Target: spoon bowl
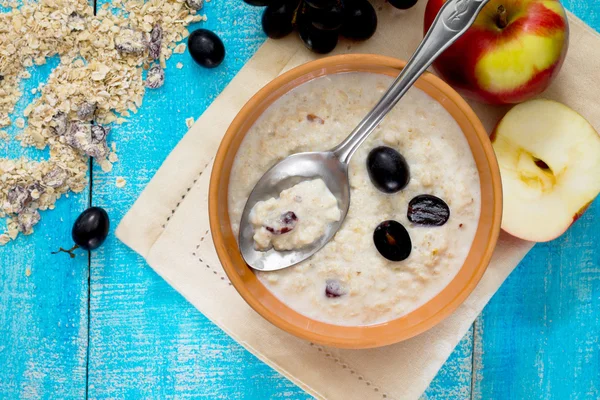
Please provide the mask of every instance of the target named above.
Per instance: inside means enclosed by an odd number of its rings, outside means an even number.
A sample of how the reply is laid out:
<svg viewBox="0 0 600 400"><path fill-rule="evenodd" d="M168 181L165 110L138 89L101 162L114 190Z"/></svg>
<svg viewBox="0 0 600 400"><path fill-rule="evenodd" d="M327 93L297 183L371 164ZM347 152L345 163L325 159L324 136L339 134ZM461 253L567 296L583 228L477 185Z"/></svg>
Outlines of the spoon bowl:
<svg viewBox="0 0 600 400"><path fill-rule="evenodd" d="M272 271L280 269L282 265L292 266L308 258L321 249L341 227L349 208L350 202L350 190L348 174L348 165L341 162L333 152L307 152L295 154L284 159L268 170L257 183L250 195L245 206L240 224L239 241L240 250L244 259L252 268L262 271ZM273 197L278 197L281 192L299 183L311 179L322 179L330 191L336 197L341 214L341 218L328 226L324 235L316 241L305 247L291 251L277 251L271 248L267 251L259 251L255 249L253 240L254 230L249 220L250 212L257 202L263 201Z"/></svg>

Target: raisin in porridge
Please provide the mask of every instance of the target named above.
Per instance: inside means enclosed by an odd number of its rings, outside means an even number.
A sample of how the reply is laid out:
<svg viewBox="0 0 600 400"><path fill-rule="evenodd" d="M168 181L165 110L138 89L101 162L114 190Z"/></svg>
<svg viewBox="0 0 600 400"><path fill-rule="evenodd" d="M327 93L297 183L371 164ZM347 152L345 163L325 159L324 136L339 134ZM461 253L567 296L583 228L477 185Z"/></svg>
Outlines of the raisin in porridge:
<svg viewBox="0 0 600 400"><path fill-rule="evenodd" d="M336 198L329 190L323 180L318 179L302 182L288 189L282 191L278 199L273 198L257 203L250 212L249 219L254 229L254 241L256 250L267 250L272 247L279 251L299 249L313 243L323 236L329 224L340 220L341 212L338 207Z"/></svg>
<svg viewBox="0 0 600 400"><path fill-rule="evenodd" d="M342 227L328 244L311 258L295 266L275 272L255 272L262 283L285 304L310 318L338 325L369 325L393 320L418 308L439 293L455 276L465 261L476 232L480 210L480 183L476 165L461 129L451 116L440 104L418 89L413 87L356 153L350 163L351 206ZM278 161L296 152L327 150L342 141L374 105L392 82L392 77L368 73L343 73L315 79L289 92L271 105L249 131L240 147L232 169L229 190L229 209L233 231L237 235L242 212L251 190L263 174ZM313 179L282 192L278 199L270 199L255 206L251 222L255 229L256 249L283 249L298 248L319 239L328 224L340 218L337 202L322 181ZM399 185L389 184L390 177L400 173L410 175L398 178ZM390 165L392 169L390 174L381 175Z"/></svg>

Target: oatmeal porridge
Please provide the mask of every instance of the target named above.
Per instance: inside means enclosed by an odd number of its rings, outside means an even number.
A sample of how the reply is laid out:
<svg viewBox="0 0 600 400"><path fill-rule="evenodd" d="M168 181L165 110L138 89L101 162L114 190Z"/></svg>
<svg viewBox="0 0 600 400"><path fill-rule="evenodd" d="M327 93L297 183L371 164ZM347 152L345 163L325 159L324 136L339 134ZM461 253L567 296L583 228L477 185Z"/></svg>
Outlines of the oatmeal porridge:
<svg viewBox="0 0 600 400"><path fill-rule="evenodd" d="M309 181L305 181L281 192L278 199L273 198L258 202L250 212L249 219L254 229L254 241L256 250L267 250L272 247L277 251L300 249L313 243L324 235L329 224L340 220L341 212L337 204L337 200L320 178Z"/></svg>
<svg viewBox="0 0 600 400"><path fill-rule="evenodd" d="M439 293L455 276L465 261L476 232L480 210L480 183L476 165L461 129L451 116L440 104L418 89L413 87L356 153L350 164L351 206L342 227L328 244L311 258L295 266L276 272L256 272L259 279L276 297L296 311L316 320L339 325L369 325L393 320L418 308ZM263 174L278 161L296 152L326 150L341 142L375 104L394 79L380 74L352 72L318 78L298 87L273 103L250 129L239 149L231 174L229 190L229 210L233 231L237 235L242 212L251 190ZM252 220L257 248L290 249L315 240L327 224L340 218L337 203L322 181L317 180L302 183L257 206ZM395 189L382 179L374 178L374 168L400 160L397 168L410 176ZM291 209L296 196L306 196L318 202ZM373 153L382 151L378 160L372 161ZM407 248L396 251L400 242ZM304 238L300 237L305 228L309 228ZM316 216L313 207L322 208Z"/></svg>

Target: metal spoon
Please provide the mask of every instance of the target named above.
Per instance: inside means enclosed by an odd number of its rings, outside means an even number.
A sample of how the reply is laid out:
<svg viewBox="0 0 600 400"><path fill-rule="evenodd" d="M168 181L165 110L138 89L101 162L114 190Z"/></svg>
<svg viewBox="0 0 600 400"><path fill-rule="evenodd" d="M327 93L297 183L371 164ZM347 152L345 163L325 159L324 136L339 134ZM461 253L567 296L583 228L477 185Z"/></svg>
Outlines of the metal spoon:
<svg viewBox="0 0 600 400"><path fill-rule="evenodd" d="M245 206L240 224L239 245L243 258L250 267L263 271L274 271L292 266L310 257L327 244L341 226L347 214L350 203L350 188L348 174L348 167L351 157L355 152L415 82L441 53L456 41L473 23L480 11L490 0L449 0L441 9L427 34L405 67L381 99L344 141L329 151L300 153L289 156L268 170L257 183L250 195ZM317 178L322 179L337 200L341 215L340 220L329 225L325 233L321 238L310 245L293 251L278 251L271 249L266 252L255 250L253 238L254 230L249 221L249 215L256 203L273 197L277 198L282 191L302 181Z"/></svg>

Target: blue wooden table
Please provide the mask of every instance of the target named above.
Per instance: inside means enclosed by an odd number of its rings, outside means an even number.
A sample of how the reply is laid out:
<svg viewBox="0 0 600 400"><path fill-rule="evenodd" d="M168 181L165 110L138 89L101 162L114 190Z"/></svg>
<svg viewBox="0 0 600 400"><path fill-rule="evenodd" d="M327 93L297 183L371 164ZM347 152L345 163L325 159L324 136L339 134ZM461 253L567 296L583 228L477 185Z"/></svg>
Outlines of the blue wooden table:
<svg viewBox="0 0 600 400"><path fill-rule="evenodd" d="M164 158L186 132L185 118L198 117L265 40L260 28L260 9L249 7L240 0L213 0L204 6L208 21L201 25L220 34L228 51L224 64L212 71L195 66L187 54L175 55L170 61L166 86L147 94L140 112L112 131L121 160L110 173L104 173L95 165L88 191L59 200L55 211L45 213L33 236L21 238L0 249L0 398L145 398L302 399L310 397L254 357L199 313L147 266L142 259L112 236L90 258L84 253L74 259L49 253L70 243L70 231L73 221L89 202L108 209L114 228L159 167ZM431 399L600 399L600 272L600 202L596 201L586 215L564 236L551 244L537 245L497 293L455 351L424 396ZM565 0L565 6L600 31L600 0ZM45 155L12 142L0 148L0 156L41 158ZM25 83L25 94L45 79L58 60L52 60L48 65L32 70L33 77ZM114 185L117 175L125 178L128 184L120 190ZM29 94L17 105L20 114L32 98ZM182 69L173 68L178 61L185 65Z"/></svg>

